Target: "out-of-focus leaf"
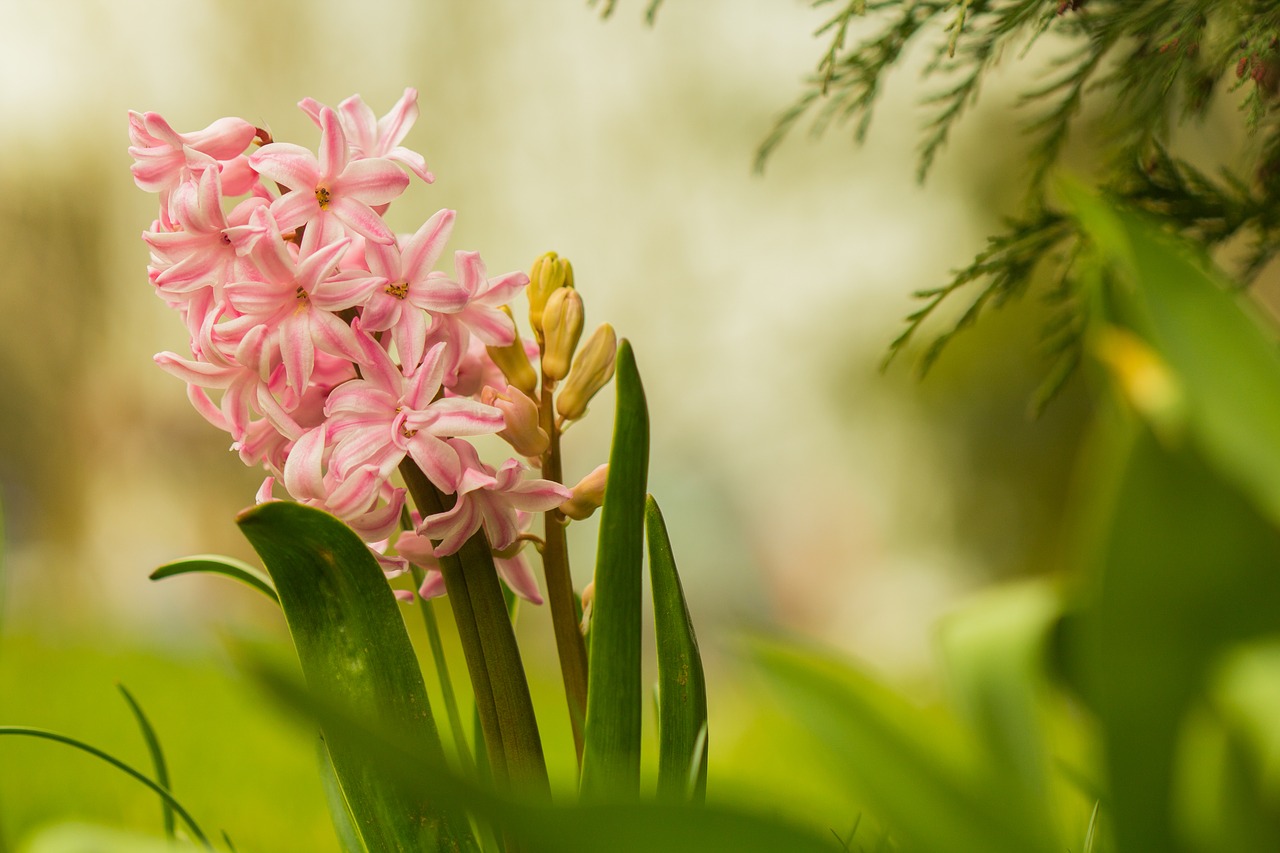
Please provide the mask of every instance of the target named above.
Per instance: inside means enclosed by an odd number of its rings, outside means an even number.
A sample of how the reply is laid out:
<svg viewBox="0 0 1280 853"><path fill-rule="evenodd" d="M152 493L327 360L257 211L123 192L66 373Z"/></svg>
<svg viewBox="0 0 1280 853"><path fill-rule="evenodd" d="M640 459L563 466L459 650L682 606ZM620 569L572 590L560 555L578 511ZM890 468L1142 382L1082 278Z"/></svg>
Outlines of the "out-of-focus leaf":
<svg viewBox="0 0 1280 853"><path fill-rule="evenodd" d="M1061 611L1057 591L1046 581L1035 581L990 591L942 621L940 639L947 666L948 682L961 713L985 739L990 752L1016 770L1026 786L1043 797L1046 778L1043 750L1044 736L1039 709L1048 637Z"/></svg>
<svg viewBox="0 0 1280 853"><path fill-rule="evenodd" d="M208 851L213 849L207 837L188 812L172 795L167 789L161 786L141 772L117 758L89 744L58 733L36 728L17 726L0 726L0 736L15 736L49 740L87 753L119 769L153 791L173 808L174 812L183 821L199 844Z"/></svg>
<svg viewBox="0 0 1280 853"><path fill-rule="evenodd" d="M832 853L831 840L776 818L713 805L699 806L636 800L567 805L549 805L538 794L524 800L497 792L454 774L441 759L406 748L395 730L373 728L366 719L354 717L264 662L253 666L256 676L288 707L318 719L326 731L340 732L407 789L469 811L492 822L527 853L701 853L724 850L739 853Z"/></svg>
<svg viewBox="0 0 1280 853"><path fill-rule="evenodd" d="M634 797L639 793L642 699L641 676L641 624L644 517L649 446L647 406L630 342L623 339L617 355L615 426L599 532L590 641L588 696L581 789L584 797L597 799Z"/></svg>
<svg viewBox="0 0 1280 853"><path fill-rule="evenodd" d="M1273 640L1244 647L1230 654L1220 667L1214 682L1212 695L1214 705L1239 730L1250 745L1257 764L1256 768L1266 796L1275 804L1280 805L1280 712L1280 642Z"/></svg>
<svg viewBox="0 0 1280 853"><path fill-rule="evenodd" d="M346 704L353 712L396 728L415 750L443 761L443 752L413 648L389 585L367 547L349 528L327 513L292 502L270 502L241 513L238 524L263 561L274 582L307 682L314 690ZM324 733L334 770L362 840L370 851L411 851L476 847L467 822L461 815L408 791L389 780L384 767L370 761L358 745L343 740L340 733Z"/></svg>
<svg viewBox="0 0 1280 853"><path fill-rule="evenodd" d="M194 846L169 840L149 838L106 828L80 824L62 824L42 831L30 840L20 849L20 853L178 853L199 849Z"/></svg>
<svg viewBox="0 0 1280 853"><path fill-rule="evenodd" d="M1187 426L1196 445L1213 467L1252 497L1275 524L1280 522L1280 351L1275 324L1265 321L1247 295L1226 281L1196 247L1162 230L1138 214L1114 207L1077 185L1064 185L1064 193L1086 233L1094 240L1103 261L1113 273L1105 300L1117 319L1142 337L1167 364L1185 398Z"/></svg>
<svg viewBox="0 0 1280 853"><path fill-rule="evenodd" d="M1041 804L1021 786L1021 780L997 765L964 733L927 716L897 696L841 662L819 652L780 644L759 644L755 653L764 673L796 717L823 744L823 751L893 833L912 845L907 849L940 853L1045 853L1060 849L1051 838L1048 819Z"/></svg>
<svg viewBox="0 0 1280 853"><path fill-rule="evenodd" d="M1107 510L1110 522L1087 534L1093 551L1086 564L1092 581L1074 631L1073 670L1080 675L1085 696L1098 714L1104 741L1112 817L1118 850L1177 849L1170 780L1174 777L1176 747L1189 709L1206 688L1209 670L1218 655L1231 644L1280 629L1280 585L1275 574L1280 563L1280 534L1249 497L1221 478L1200 455L1189 448L1170 453L1149 430L1139 429L1131 439L1114 441L1111 459L1099 462L1100 485L1082 495L1084 501Z"/></svg>
<svg viewBox="0 0 1280 853"><path fill-rule="evenodd" d="M644 505L648 544L658 671L659 764L658 793L661 798L679 801L688 798L700 803L705 799L708 749L706 685L702 661L664 520L656 501L650 495Z"/></svg>
<svg viewBox="0 0 1280 853"><path fill-rule="evenodd" d="M153 571L149 577L153 581L173 576L192 573L208 573L222 575L241 582L259 591L279 604L279 598L268 577L254 567L233 558L214 555L199 555L165 564Z"/></svg>
<svg viewBox="0 0 1280 853"><path fill-rule="evenodd" d="M155 774L155 781L161 786L167 789L171 787L167 766L159 739L153 727L138 702L123 684L116 684L135 718L148 749ZM175 836L175 822L172 807L162 799L162 820L166 837L172 840Z"/></svg>

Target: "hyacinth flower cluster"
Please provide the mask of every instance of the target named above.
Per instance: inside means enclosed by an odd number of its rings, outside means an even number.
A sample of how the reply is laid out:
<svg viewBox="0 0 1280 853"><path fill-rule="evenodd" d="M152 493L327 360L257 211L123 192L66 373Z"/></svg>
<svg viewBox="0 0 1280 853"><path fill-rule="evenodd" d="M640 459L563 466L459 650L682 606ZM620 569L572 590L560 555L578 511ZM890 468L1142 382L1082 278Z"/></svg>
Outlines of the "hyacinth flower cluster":
<svg viewBox="0 0 1280 853"><path fill-rule="evenodd" d="M612 376L616 339L606 323L578 348L583 308L568 264L551 253L535 264L532 281L523 271L490 276L478 252L455 250L451 272L434 269L446 250L456 213L441 209L410 234L395 234L383 215L413 181L433 182L422 155L400 145L417 117L416 91L410 89L381 119L356 95L332 109L308 98L298 105L319 127L319 151L274 139L242 118L222 118L200 131L180 134L156 113L130 113L129 126L135 183L159 196L159 215L142 237L150 251L148 274L157 295L180 314L190 335L190 356L161 352L155 362L186 383L190 402L207 421L229 434L242 462L267 471L257 501L274 500L281 485L293 500L328 511L351 527L369 545L390 577L407 570L409 560L427 571L419 593L427 598L445 592L435 559L454 553L479 530L487 536L498 572L513 592L538 604L542 599L526 554L535 515L547 512L557 520L586 517L603 499L603 465L572 490L561 484L557 434ZM452 506L424 517L408 511L398 469L414 465ZM491 466L469 440L494 433L506 441L515 455ZM520 336L508 302L527 289L534 338ZM541 361L542 390L531 359Z"/></svg>

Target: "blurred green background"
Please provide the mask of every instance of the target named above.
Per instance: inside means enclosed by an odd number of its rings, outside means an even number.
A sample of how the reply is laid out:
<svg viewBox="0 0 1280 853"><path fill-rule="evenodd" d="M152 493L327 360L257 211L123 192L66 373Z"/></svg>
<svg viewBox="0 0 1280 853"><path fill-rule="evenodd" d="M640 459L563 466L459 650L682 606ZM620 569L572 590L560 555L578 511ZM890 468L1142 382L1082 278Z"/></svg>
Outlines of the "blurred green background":
<svg viewBox="0 0 1280 853"><path fill-rule="evenodd" d="M155 110L184 132L231 114L270 128L277 139L315 146L316 129L294 104L305 95L332 104L357 91L381 115L408 85L419 89L422 116L405 144L423 152L438 182L413 186L388 217L405 232L441 206L460 211L452 248L481 250L491 272L524 268L549 248L572 259L591 325L607 320L634 343L649 396L654 440L650 488L662 501L711 674L711 796L744 798L822 825L854 822L854 813L819 778L778 774L791 743L784 722L735 662L733 636L764 625L836 645L920 696L931 697L932 623L976 586L1047 569L1086 404L1074 385L1036 422L1025 413L1043 368L1034 355L1041 305L1017 303L958 339L923 384L904 361L882 376L876 368L916 289L935 285L970 258L1017 199L1017 121L1007 108L1027 66L996 77L923 188L914 184L916 61L893 76L866 146L854 153L843 134L784 144L761 177L750 170L755 149L824 49L811 35L825 18L804 3L667 0L653 29L644 25L642 4L624 2L608 23L582 2L286 2L124 0L110 3L5 0L0 22L0 256L7 262L0 292L0 473L5 523L0 648L0 722L57 728L143 764L146 752L113 685L125 682L149 712L170 754L175 790L206 825L225 827L242 851L334 850L307 731L280 716L236 670L229 642L288 643L280 616L246 590L201 577L150 584L151 568L188 553L217 552L254 560L231 521L261 481L187 404L181 385L150 363L158 350L185 351L184 327L149 291L141 233L154 218L154 200L131 183L125 111ZM0 743L0 837L12 844L42 825L71 818L155 830L155 800L108 769L44 743ZM571 754L546 614L525 608L520 627L551 754ZM566 438L566 477L580 477L606 458L611 398ZM589 577L594 525L572 530L579 587Z"/></svg>

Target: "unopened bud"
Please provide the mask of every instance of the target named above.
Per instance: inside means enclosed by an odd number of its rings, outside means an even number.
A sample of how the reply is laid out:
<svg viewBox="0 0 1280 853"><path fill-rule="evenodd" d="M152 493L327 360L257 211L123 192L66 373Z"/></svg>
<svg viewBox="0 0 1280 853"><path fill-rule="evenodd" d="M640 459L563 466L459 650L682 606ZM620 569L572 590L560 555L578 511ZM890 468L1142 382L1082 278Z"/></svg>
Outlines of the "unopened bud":
<svg viewBox="0 0 1280 853"><path fill-rule="evenodd" d="M580 630L583 635L587 635L590 629L593 602L594 598L594 580L587 584L582 593L580 599L582 614L582 620L580 626Z"/></svg>
<svg viewBox="0 0 1280 853"><path fill-rule="evenodd" d="M505 440L520 454L527 457L537 457L542 455L549 445L549 436L539 425L539 410L533 400L514 385L509 385L503 392L487 385L481 392L481 402L502 410L506 426L498 435Z"/></svg>
<svg viewBox="0 0 1280 853"><path fill-rule="evenodd" d="M570 519L583 520L589 517L603 504L609 465L605 463L597 467L572 488L572 497L560 505L559 510Z"/></svg>
<svg viewBox="0 0 1280 853"><path fill-rule="evenodd" d="M570 363L582 332L584 320L584 310L581 295L575 290L567 287L556 290L547 300L543 315L544 345L541 362L544 379L561 380L569 373Z"/></svg>
<svg viewBox="0 0 1280 853"><path fill-rule="evenodd" d="M490 346L487 351L491 359L501 371L511 385L530 396L536 392L537 376L524 347L524 342L517 331L512 344L500 347ZM514 321L510 307L503 305L501 309Z"/></svg>
<svg viewBox="0 0 1280 853"><path fill-rule="evenodd" d="M567 287L572 289L574 285L572 267L568 260L560 257L554 252L548 252L536 261L531 272L527 293L530 309L529 317L531 325L540 340L543 332L543 315L545 306L552 293L561 288Z"/></svg>
<svg viewBox="0 0 1280 853"><path fill-rule="evenodd" d="M560 416L569 421L582 418L590 399L613 378L617 348L616 334L610 324L604 323L595 330L583 345L573 362L572 369L556 400L556 408Z"/></svg>

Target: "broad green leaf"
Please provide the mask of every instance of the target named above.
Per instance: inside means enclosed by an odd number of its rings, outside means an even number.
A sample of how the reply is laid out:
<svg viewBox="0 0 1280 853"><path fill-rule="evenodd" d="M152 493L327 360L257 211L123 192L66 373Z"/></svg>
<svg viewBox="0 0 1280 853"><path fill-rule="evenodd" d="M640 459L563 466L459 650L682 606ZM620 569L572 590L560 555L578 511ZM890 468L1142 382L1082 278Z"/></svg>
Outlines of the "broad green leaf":
<svg viewBox="0 0 1280 853"><path fill-rule="evenodd" d="M279 604L279 598L268 577L252 566L232 558L214 555L199 555L165 564L153 571L149 577L153 581L173 576L192 573L206 573L219 574L241 582L257 590Z"/></svg>
<svg viewBox="0 0 1280 853"><path fill-rule="evenodd" d="M716 805L699 806L648 801L604 802L553 806L540 799L518 799L458 776L437 758L405 748L395 730L373 728L367 719L355 717L319 696L307 692L295 679L262 662L255 667L255 674L287 706L318 719L327 731L339 732L387 770L387 774L407 788L489 820L528 853L705 853L724 850L739 853L832 853L831 839L776 818Z"/></svg>
<svg viewBox="0 0 1280 853"><path fill-rule="evenodd" d="M1005 774L964 732L926 715L896 695L841 662L819 652L786 645L760 643L755 654L765 674L796 717L823 746L825 754L895 836L911 843L906 849L940 853L1048 853L1059 849L1052 839L1044 809L1013 774Z"/></svg>
<svg viewBox="0 0 1280 853"><path fill-rule="evenodd" d="M1141 215L1115 207L1078 187L1066 187L1066 194L1084 230L1094 241L1103 262L1113 270L1115 284L1107 290L1106 301L1119 321L1144 338L1169 368L1185 401L1187 427L1196 445L1213 466L1257 501L1274 522L1280 523L1280 351L1275 324L1264 319L1247 294L1231 286L1196 247L1165 232Z"/></svg>
<svg viewBox="0 0 1280 853"><path fill-rule="evenodd" d="M1171 801L1176 752L1191 709L1202 699L1213 663L1229 645L1280 630L1280 587L1275 574L1280 561L1280 533L1254 503L1192 447L1169 451L1148 429L1117 426L1109 459L1099 459L1098 484L1080 495L1088 505L1107 508L1110 518L1099 529L1082 532L1091 552L1085 563L1090 582L1072 632L1071 669L1080 675L1084 694L1098 715L1104 743L1112 821L1119 850L1176 850L1178 814Z"/></svg>
<svg viewBox="0 0 1280 853"><path fill-rule="evenodd" d="M964 608L946 617L940 627L939 638L947 669L947 682L963 716L984 738L990 753L1016 770L1026 786L1044 796L1047 779L1043 745L1045 736L1039 711L1048 638L1062 610L1056 590L1045 580L994 589L967 603Z"/></svg>
<svg viewBox="0 0 1280 853"><path fill-rule="evenodd" d="M148 749L152 761L156 783L167 789L172 788L163 751L156 732L138 702L123 684L116 685L128 705L138 725ZM175 836L175 822L172 807L162 799L162 820L166 837L172 840Z"/></svg>
<svg viewBox="0 0 1280 853"><path fill-rule="evenodd" d="M608 476L600 524L592 610L587 709L581 791L588 798L634 797L639 793L641 720L643 701L641 682L641 627L644 518L649 446L649 424L644 392L630 343L624 338L619 345L616 370L616 413Z"/></svg>
<svg viewBox="0 0 1280 853"><path fill-rule="evenodd" d="M166 788L161 786L140 771L108 753L82 741L58 733L36 728L20 726L0 726L0 736L15 736L49 740L87 753L122 771L153 791L170 806L188 828L194 838L204 849L214 850L207 837L184 807L173 796Z"/></svg>
<svg viewBox="0 0 1280 853"><path fill-rule="evenodd" d="M243 512L238 519L239 527L261 557L275 585L304 674L311 689L346 705L353 713L394 726L414 750L443 760L443 752L413 648L389 585L366 545L344 524L322 511L291 502L270 502ZM334 770L362 840L371 853L448 849L455 843L474 850L474 841L464 818L389 781L383 767L370 762L357 745L344 740L340 733L324 733Z"/></svg>
<svg viewBox="0 0 1280 853"><path fill-rule="evenodd" d="M697 803L705 799L707 771L707 705L705 677L696 637L683 592L665 523L656 501L649 495L645 507L658 672L659 762L658 791L660 797L677 801L690 798ZM694 782L690 786L691 767Z"/></svg>

